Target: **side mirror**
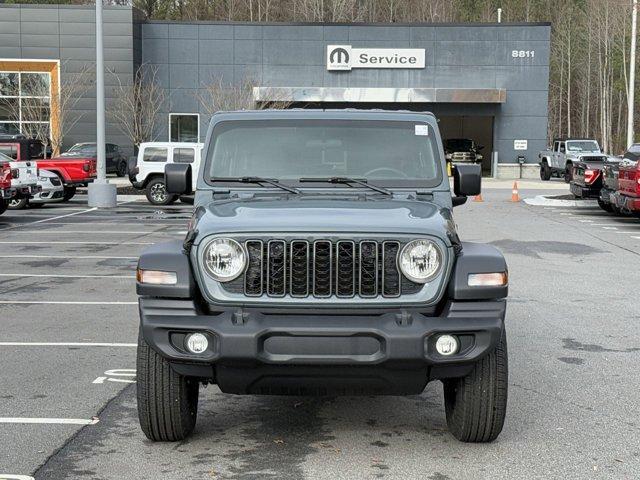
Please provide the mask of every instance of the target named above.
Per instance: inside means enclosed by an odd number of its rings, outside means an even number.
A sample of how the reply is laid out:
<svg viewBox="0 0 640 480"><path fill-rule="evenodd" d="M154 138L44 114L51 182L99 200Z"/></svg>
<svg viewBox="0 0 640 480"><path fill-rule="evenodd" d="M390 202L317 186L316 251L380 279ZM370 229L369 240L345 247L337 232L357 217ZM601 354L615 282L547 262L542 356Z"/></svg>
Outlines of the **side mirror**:
<svg viewBox="0 0 640 480"><path fill-rule="evenodd" d="M165 184L167 192L171 194L177 194L179 195L191 193L192 189L192 170L190 164L174 163L165 165Z"/></svg>
<svg viewBox="0 0 640 480"><path fill-rule="evenodd" d="M455 196L461 197L479 195L481 191L481 166L477 164L459 164L454 166L453 174L454 178L454 192Z"/></svg>

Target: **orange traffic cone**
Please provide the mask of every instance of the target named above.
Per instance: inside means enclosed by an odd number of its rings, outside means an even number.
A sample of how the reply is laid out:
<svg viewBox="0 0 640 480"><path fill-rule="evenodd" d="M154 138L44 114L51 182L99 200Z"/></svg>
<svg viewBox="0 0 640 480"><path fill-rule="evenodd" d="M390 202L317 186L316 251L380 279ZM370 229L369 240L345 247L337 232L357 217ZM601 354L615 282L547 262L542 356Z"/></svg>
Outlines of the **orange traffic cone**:
<svg viewBox="0 0 640 480"><path fill-rule="evenodd" d="M482 195L483 194L479 194L475 196L474 195L473 202L484 202Z"/></svg>
<svg viewBox="0 0 640 480"><path fill-rule="evenodd" d="M519 202L520 200L520 198L518 190L518 186L517 181L514 181L511 200L513 202Z"/></svg>

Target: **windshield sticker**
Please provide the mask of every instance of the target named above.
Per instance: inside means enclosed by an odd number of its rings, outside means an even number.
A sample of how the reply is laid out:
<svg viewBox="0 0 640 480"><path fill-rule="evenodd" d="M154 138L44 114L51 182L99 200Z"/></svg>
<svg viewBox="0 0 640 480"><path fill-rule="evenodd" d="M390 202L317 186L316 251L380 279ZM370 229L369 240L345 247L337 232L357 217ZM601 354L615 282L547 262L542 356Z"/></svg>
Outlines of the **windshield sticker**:
<svg viewBox="0 0 640 480"><path fill-rule="evenodd" d="M429 132L428 125L421 124L417 124L416 126L415 124L415 135L420 136L428 136Z"/></svg>

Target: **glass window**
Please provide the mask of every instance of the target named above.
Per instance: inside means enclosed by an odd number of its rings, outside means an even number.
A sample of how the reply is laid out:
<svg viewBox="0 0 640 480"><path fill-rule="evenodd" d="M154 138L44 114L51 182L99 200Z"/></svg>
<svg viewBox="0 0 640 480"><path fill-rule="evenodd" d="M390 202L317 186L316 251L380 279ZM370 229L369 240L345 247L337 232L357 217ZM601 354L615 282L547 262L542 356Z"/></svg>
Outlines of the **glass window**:
<svg viewBox="0 0 640 480"><path fill-rule="evenodd" d="M19 121L20 114L19 109L19 102L18 98L0 98L0 121Z"/></svg>
<svg viewBox="0 0 640 480"><path fill-rule="evenodd" d="M195 149L191 148L175 148L173 152L173 158L174 162L179 163L192 163L195 158Z"/></svg>
<svg viewBox="0 0 640 480"><path fill-rule="evenodd" d="M166 162L168 154L168 148L164 147L148 147L144 149L143 161L148 162Z"/></svg>
<svg viewBox="0 0 640 480"><path fill-rule="evenodd" d="M21 96L50 96L49 87L49 74L43 73L21 73Z"/></svg>
<svg viewBox="0 0 640 480"><path fill-rule="evenodd" d="M0 96L17 96L19 92L19 74L17 73L0 72Z"/></svg>
<svg viewBox="0 0 640 480"><path fill-rule="evenodd" d="M170 124L170 142L199 142L199 114L169 114Z"/></svg>
<svg viewBox="0 0 640 480"><path fill-rule="evenodd" d="M399 184L414 181L433 183L440 178L439 157L433 129L429 125L406 121L322 120L270 120L257 121L225 121L215 127L213 148L209 149L208 170L211 176L226 177L260 176L279 179L296 180L303 177L321 177L344 176L385 181L389 184Z"/></svg>
<svg viewBox="0 0 640 480"><path fill-rule="evenodd" d="M50 74L33 72L0 72L0 134L9 135L23 134L28 137L33 137L38 134L48 134L50 118Z"/></svg>
<svg viewBox="0 0 640 480"><path fill-rule="evenodd" d="M13 159L17 159L18 146L14 144L13 145L9 144L7 145L0 145L0 153L1 153Z"/></svg>

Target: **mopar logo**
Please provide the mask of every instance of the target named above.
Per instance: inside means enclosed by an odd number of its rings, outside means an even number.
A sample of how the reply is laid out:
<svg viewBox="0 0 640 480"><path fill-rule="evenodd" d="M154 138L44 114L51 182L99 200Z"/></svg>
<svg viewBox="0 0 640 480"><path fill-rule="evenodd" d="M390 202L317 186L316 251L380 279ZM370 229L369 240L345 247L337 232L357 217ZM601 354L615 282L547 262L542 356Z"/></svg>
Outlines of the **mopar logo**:
<svg viewBox="0 0 640 480"><path fill-rule="evenodd" d="M329 57L330 63L335 64L349 64L349 54L345 48L341 47L337 47L331 51Z"/></svg>
<svg viewBox="0 0 640 480"><path fill-rule="evenodd" d="M345 46L329 45L327 48L327 70L351 70L351 46Z"/></svg>

